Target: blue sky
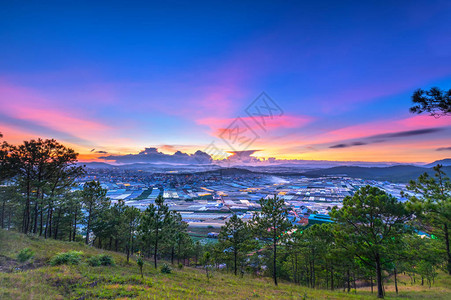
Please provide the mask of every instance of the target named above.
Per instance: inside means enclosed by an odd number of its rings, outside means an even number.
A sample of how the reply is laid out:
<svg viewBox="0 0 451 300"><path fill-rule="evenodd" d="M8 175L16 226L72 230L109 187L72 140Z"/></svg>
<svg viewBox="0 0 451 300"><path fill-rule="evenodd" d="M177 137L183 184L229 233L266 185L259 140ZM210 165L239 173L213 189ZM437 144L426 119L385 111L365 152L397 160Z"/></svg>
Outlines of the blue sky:
<svg viewBox="0 0 451 300"><path fill-rule="evenodd" d="M436 86L448 90L451 85L451 3L447 1L328 1L260 1L256 2L230 1L226 3L173 1L157 2L148 1L104 2L81 1L74 3L32 1L25 3L2 0L0 14L0 128L6 140L17 143L24 139L40 137L53 137L76 148L84 159L96 159L90 150L94 148L116 154L138 152L145 147L158 147L169 154L177 149L191 153L198 149L203 150L212 140L225 150L229 150L217 135L237 116L246 117L244 110L263 90L283 109L283 116L273 122L252 146L263 157L352 160L430 161L451 155L436 148L449 147L451 120L409 115L410 96L415 89ZM444 130L384 142L340 149L330 148L331 145L364 139L372 135L421 129L440 128Z"/></svg>

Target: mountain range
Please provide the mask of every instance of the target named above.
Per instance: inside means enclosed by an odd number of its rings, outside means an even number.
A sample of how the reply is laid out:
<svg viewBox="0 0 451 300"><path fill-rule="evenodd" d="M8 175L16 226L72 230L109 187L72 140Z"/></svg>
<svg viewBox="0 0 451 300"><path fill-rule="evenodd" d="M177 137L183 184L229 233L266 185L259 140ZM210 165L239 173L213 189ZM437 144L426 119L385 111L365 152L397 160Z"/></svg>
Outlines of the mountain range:
<svg viewBox="0 0 451 300"><path fill-rule="evenodd" d="M240 175L253 173L256 174L268 174L284 176L304 176L309 177L332 176L347 176L355 178L406 183L410 180L415 179L425 172L432 176L435 173L432 167L438 164L443 164L443 171L449 176L451 176L451 158L434 161L434 162L423 165L412 165L402 164L382 167L378 166L355 166L351 165L347 166L340 165L331 167L328 166L334 162L328 162L327 167L305 168L294 165L291 167L285 164L283 166L279 165L251 166L236 166L227 168L216 165L180 164L156 163L139 163L116 165L100 162L78 163L89 169L116 169L139 170L147 171L156 173L175 172L183 174L192 173L203 174L220 171L220 175ZM343 162L335 162L339 164Z"/></svg>

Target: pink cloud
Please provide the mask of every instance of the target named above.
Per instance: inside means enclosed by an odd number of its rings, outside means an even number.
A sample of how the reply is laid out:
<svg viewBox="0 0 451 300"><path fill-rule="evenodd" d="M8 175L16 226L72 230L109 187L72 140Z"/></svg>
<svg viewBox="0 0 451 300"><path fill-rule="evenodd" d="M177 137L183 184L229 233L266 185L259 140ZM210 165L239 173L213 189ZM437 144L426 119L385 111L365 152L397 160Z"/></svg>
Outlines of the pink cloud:
<svg viewBox="0 0 451 300"><path fill-rule="evenodd" d="M54 103L48 99L39 95L37 92L25 88L12 86L4 84L0 84L0 101L2 109L2 114L6 115L17 120L22 120L35 123L37 125L62 132L68 133L74 136L82 137L83 139L90 138L94 139L100 135L104 135L113 128L97 121L90 120L80 112L72 109L63 110L56 108ZM35 128L27 128L27 131L33 131Z"/></svg>
<svg viewBox="0 0 451 300"><path fill-rule="evenodd" d="M442 118L436 119L429 116L413 116L404 119L396 120L381 120L360 124L350 126L327 132L327 133L318 135L314 140L317 143L324 143L366 137L374 135L403 131L446 126L451 126L451 120L448 118Z"/></svg>
<svg viewBox="0 0 451 300"><path fill-rule="evenodd" d="M356 147L340 149L329 149L330 144L337 144L349 140L364 138L375 135L430 128L451 126L451 120L447 118L436 119L428 116L411 116L406 118L397 120L382 120L364 123L328 131L323 133L313 134L309 132L298 131L269 139L264 136L253 144L256 148L263 149L265 153L270 153L274 156L286 155L292 158L308 157L310 159L341 159L352 160L352 155L360 155L361 159L364 159L366 154L372 153L376 157L379 150L380 157L389 157L390 149L397 149L400 153L403 148L405 153L413 153L420 155L420 151L425 151L416 160L412 159L414 154L410 157L400 161L408 160L413 161L423 160L421 157L433 157L433 155L437 155L435 149L444 143L444 138L436 137L431 137L427 143L419 141L406 139L395 140L388 143L378 143ZM382 149L388 149L386 154Z"/></svg>
<svg viewBox="0 0 451 300"><path fill-rule="evenodd" d="M8 125L8 124L0 122L0 131L3 135L3 139L0 140L1 141L5 140L12 144L18 144L25 140L36 138L38 138L33 133L15 128Z"/></svg>
<svg viewBox="0 0 451 300"><path fill-rule="evenodd" d="M451 126L451 119L449 118L444 117L440 118L436 118L426 115L419 115L415 116L404 119L397 121L397 123L401 126L407 128L405 129L420 128L436 127L447 126Z"/></svg>

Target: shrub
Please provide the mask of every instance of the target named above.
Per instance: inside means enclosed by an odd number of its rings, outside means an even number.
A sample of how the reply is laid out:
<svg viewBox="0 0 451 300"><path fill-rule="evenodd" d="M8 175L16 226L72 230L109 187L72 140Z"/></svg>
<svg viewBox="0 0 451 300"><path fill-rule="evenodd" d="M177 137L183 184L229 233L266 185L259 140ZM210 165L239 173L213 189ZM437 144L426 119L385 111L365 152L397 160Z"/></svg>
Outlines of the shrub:
<svg viewBox="0 0 451 300"><path fill-rule="evenodd" d="M143 278L143 268L144 262L142 258L140 257L138 257L137 260L137 264L139 267L141 275L141 278Z"/></svg>
<svg viewBox="0 0 451 300"><path fill-rule="evenodd" d="M101 254L98 256L101 264L102 265L106 266L115 265L115 263L113 257L107 254Z"/></svg>
<svg viewBox="0 0 451 300"><path fill-rule="evenodd" d="M18 253L17 258L19 261L20 262L25 262L30 259L33 258L34 254L34 250L33 252L30 248L24 248Z"/></svg>
<svg viewBox="0 0 451 300"><path fill-rule="evenodd" d="M181 263L179 263L178 266L179 269L182 269L183 268L183 264Z"/></svg>
<svg viewBox="0 0 451 300"><path fill-rule="evenodd" d="M165 263L161 268L161 273L168 274L170 274L172 271L168 264Z"/></svg>
<svg viewBox="0 0 451 300"><path fill-rule="evenodd" d="M80 251L71 251L67 252L59 253L52 257L50 264L54 266L57 265L64 265L62 264L71 265L76 265L80 263L82 254L84 254Z"/></svg>
<svg viewBox="0 0 451 300"><path fill-rule="evenodd" d="M98 256L92 256L87 259L88 264L91 266L96 267L101 265L101 264L100 260Z"/></svg>
<svg viewBox="0 0 451 300"><path fill-rule="evenodd" d="M96 267L101 265L106 266L114 265L115 264L114 259L109 255L105 254L101 254L99 255L90 257L87 261L89 265Z"/></svg>

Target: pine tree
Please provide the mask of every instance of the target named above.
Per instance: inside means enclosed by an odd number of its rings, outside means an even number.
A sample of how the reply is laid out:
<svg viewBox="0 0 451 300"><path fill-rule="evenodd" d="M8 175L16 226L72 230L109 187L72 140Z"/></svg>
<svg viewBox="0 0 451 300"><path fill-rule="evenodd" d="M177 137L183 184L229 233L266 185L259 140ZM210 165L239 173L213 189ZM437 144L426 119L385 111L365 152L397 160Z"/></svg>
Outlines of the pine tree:
<svg viewBox="0 0 451 300"><path fill-rule="evenodd" d="M397 242L408 229L405 223L411 219L411 214L404 204L400 202L394 197L375 187L365 186L355 193L353 197L346 197L343 201L343 206L340 210L335 207L331 212L330 215L340 226L336 232L336 237L341 246L351 253L362 262L373 268L376 272L378 292L378 297L383 298L382 276L383 268L383 264L386 263L390 252L394 250L393 244Z"/></svg>
<svg viewBox="0 0 451 300"><path fill-rule="evenodd" d="M93 222L97 222L101 213L105 210L109 208L110 204L109 200L106 196L106 189L103 189L98 181L91 181L85 183L82 191L83 203L87 214L85 224L86 222L86 234L85 243L88 244L89 243L91 228Z"/></svg>
<svg viewBox="0 0 451 300"><path fill-rule="evenodd" d="M164 197L158 196L155 201L155 205L151 203L148 208L144 211L139 228L140 233L144 241L148 247L153 247L154 265L157 269L157 260L158 252L161 240L163 239L168 229L168 225L170 224L171 217L168 206L164 202Z"/></svg>
<svg viewBox="0 0 451 300"><path fill-rule="evenodd" d="M126 238L126 246L127 262L129 262L130 253L131 254L133 254L133 250L135 237L137 228L139 223L141 214L140 210L135 207L130 206L126 206L124 215L126 226L127 235Z"/></svg>
<svg viewBox="0 0 451 300"><path fill-rule="evenodd" d="M223 250L228 253L232 253L233 261L234 274L237 275L238 264L242 264L242 260L244 255L249 251L256 246L252 237L251 230L248 225L244 222L235 214L221 227L219 238L219 242Z"/></svg>
<svg viewBox="0 0 451 300"><path fill-rule="evenodd" d="M284 200L274 196L275 197L264 199L262 198L259 202L261 206L261 212L255 213L252 220L254 227L254 229L261 240L267 242L272 246L273 270L273 276L274 284L277 285L277 247L282 235L292 227L291 222L287 219L288 215L288 212L285 206Z"/></svg>
<svg viewBox="0 0 451 300"><path fill-rule="evenodd" d="M443 171L441 165L434 166L435 178L430 176L426 173L420 176L417 181L411 181L408 187L408 189L415 192L419 197L415 196L411 197L409 205L414 209L417 216L424 225L429 225L433 227L433 232L440 236L443 240L444 248L446 249L447 257L447 271L451 276L451 257L449 232L451 227L451 184L450 180Z"/></svg>

